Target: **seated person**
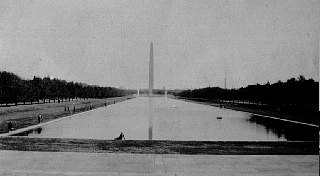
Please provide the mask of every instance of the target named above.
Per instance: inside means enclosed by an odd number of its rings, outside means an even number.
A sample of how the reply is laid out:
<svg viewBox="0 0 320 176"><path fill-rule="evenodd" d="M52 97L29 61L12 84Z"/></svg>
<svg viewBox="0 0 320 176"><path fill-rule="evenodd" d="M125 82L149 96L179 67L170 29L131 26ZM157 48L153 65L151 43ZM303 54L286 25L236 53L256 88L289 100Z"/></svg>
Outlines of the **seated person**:
<svg viewBox="0 0 320 176"><path fill-rule="evenodd" d="M121 132L120 136L116 138L113 139L115 140L125 140L124 134Z"/></svg>

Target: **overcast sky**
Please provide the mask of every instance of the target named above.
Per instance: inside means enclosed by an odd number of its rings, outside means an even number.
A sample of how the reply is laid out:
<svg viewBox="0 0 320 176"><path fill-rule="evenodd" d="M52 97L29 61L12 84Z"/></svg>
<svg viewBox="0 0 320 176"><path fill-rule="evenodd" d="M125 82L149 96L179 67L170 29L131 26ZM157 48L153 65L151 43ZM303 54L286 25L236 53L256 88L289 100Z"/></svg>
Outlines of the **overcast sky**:
<svg viewBox="0 0 320 176"><path fill-rule="evenodd" d="M88 0L84 1L76 0L0 0L0 70L13 72L24 78L31 78L35 75L43 77L48 75L71 81L77 81L104 86L110 86L135 88L148 86L148 63L150 41L154 42L155 87L160 88L165 86L171 88L195 88L207 86L223 86L226 74L228 87L237 87L258 83L273 82L303 75L307 78L319 79L319 45L320 23L320 0L198 0L194 1L166 0L118 0L108 1Z"/></svg>

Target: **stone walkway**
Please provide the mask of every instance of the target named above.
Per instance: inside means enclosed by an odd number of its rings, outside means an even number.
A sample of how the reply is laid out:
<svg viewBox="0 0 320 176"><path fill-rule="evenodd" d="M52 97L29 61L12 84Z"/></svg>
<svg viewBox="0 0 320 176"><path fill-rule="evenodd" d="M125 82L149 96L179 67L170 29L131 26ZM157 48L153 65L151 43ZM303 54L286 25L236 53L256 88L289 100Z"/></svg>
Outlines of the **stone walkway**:
<svg viewBox="0 0 320 176"><path fill-rule="evenodd" d="M133 176L138 175L166 175L170 176L189 175L201 176L204 175L240 175L280 176L284 175L309 176L316 176L319 172L319 155L186 155L164 154L142 154L110 153L92 153L70 152L40 152L12 151L0 150L0 175L5 176L24 176L28 175L41 176L69 175L78 176L127 175Z"/></svg>

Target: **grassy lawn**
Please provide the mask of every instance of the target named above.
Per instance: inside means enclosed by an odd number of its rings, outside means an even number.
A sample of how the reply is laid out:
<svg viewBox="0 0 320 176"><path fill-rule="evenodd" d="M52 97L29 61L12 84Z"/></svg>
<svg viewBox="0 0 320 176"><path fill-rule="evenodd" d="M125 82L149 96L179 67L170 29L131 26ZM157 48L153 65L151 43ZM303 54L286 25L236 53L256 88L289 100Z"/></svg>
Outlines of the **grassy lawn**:
<svg viewBox="0 0 320 176"><path fill-rule="evenodd" d="M10 121L15 129L26 127L32 125L38 124L38 119L37 117L41 114L43 118L43 122L49 121L55 119L77 113L85 111L107 105L126 100L126 99L131 97L114 97L116 98L96 99L79 99L70 101L40 104L24 105L13 106L7 107L0 107L0 133L4 133L8 131L7 127L7 123Z"/></svg>
<svg viewBox="0 0 320 176"><path fill-rule="evenodd" d="M55 152L72 152L107 153L129 153L152 154L170 154L207 155L315 155L319 153L318 142L316 141L292 142L264 141L170 141L148 140L127 140L123 141L107 140L81 139L53 138L35 138L13 137L2 137L0 140L0 150L36 151Z"/></svg>

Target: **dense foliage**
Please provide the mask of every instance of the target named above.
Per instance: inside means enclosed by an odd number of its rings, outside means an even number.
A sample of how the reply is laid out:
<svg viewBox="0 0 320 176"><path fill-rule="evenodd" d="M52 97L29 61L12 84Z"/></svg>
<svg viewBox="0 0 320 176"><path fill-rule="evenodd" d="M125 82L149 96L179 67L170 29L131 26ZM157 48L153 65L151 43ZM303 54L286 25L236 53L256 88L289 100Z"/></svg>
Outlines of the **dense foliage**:
<svg viewBox="0 0 320 176"><path fill-rule="evenodd" d="M296 78L292 78L284 82L279 81L275 83L271 84L269 82L265 84L261 84L251 85L237 89L224 89L217 87L210 87L198 89L191 90L187 90L177 93L175 95L190 98L203 98L212 100L223 101L233 101L253 103L264 104L289 105L296 105L311 106L316 109L318 109L319 87L319 83L311 79L306 79L302 76Z"/></svg>
<svg viewBox="0 0 320 176"><path fill-rule="evenodd" d="M64 80L55 79L51 79L48 77L43 78L35 77L31 80L22 79L18 76L12 73L4 71L0 71L0 104L7 104L12 103L16 104L19 102L33 102L35 101L40 102L40 101L44 102L52 100L59 102L64 99L83 98L105 98L109 97L122 96L134 93L133 91L123 90L111 87L103 87L87 85L82 83L72 82L68 82Z"/></svg>

